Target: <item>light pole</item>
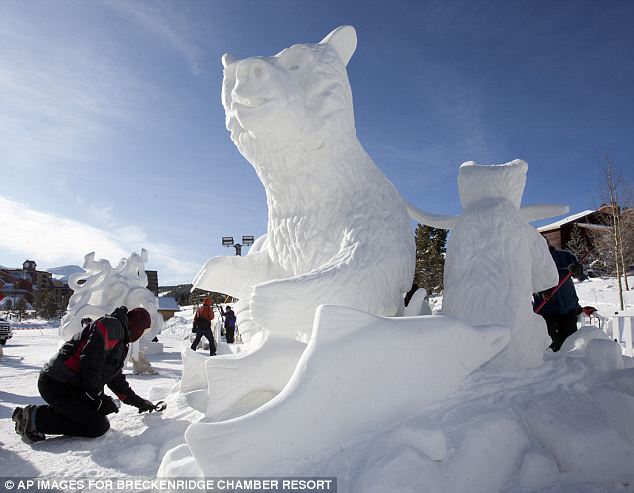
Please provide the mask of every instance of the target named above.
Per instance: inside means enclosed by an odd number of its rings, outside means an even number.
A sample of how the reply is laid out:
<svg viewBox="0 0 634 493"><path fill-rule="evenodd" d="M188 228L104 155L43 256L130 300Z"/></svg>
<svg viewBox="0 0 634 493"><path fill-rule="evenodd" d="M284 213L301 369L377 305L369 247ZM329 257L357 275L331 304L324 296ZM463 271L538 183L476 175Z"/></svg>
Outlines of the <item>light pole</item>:
<svg viewBox="0 0 634 493"><path fill-rule="evenodd" d="M233 237L222 237L222 245L226 247L234 247L236 256L241 256L242 246L251 246L254 242L254 237L251 235L242 235L242 243L234 243Z"/></svg>

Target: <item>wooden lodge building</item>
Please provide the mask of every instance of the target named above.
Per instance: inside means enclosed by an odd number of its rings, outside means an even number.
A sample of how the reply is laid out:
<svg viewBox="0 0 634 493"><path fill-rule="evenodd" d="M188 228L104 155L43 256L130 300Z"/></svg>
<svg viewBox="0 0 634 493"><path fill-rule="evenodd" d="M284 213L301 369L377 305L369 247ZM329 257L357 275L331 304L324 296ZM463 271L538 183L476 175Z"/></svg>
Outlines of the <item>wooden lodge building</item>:
<svg viewBox="0 0 634 493"><path fill-rule="evenodd" d="M596 210L587 210L567 217L551 224L536 228L547 240L553 246L558 249L566 249L568 243L571 239L575 226L579 229L581 235L588 245L592 245L593 241L592 232L604 231L608 231L607 220L610 213L609 206L603 206Z"/></svg>

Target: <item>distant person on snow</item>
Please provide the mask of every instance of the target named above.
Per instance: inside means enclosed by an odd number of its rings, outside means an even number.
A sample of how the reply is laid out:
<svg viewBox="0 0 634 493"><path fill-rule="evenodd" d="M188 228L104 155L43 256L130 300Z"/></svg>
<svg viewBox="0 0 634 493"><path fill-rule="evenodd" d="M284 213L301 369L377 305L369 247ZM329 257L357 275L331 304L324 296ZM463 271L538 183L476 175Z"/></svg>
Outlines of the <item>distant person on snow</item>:
<svg viewBox="0 0 634 493"><path fill-rule="evenodd" d="M539 314L545 319L549 335L553 341L550 347L554 352L558 352L566 339L577 330L577 320L581 309L572 278L569 277L544 306L540 309ZM557 249L549 243L549 250L558 269L560 282L570 272L576 279L583 279L583 268L574 255L568 251ZM534 305L538 306L552 290L548 290L537 294L534 298Z"/></svg>
<svg viewBox="0 0 634 493"><path fill-rule="evenodd" d="M235 334L236 316L231 307L227 306L223 314L224 316L224 326L225 330L226 342L230 344L234 343L235 339Z"/></svg>
<svg viewBox="0 0 634 493"><path fill-rule="evenodd" d="M128 352L129 343L137 341L151 324L151 317L144 308L136 308L130 311L124 305L94 322L88 319L82 320L83 330L64 343L58 352L41 370L38 382L39 393L48 405L17 407L12 414L16 432L28 443L44 440L47 434L95 437L105 434L110 425L107 415L118 412L118 406L112 398L104 393L105 384L125 403L138 408L140 413L146 411L152 412L155 408L153 403L136 395L129 385L122 371Z"/></svg>
<svg viewBox="0 0 634 493"><path fill-rule="evenodd" d="M209 343L210 356L216 356L216 346L211 326L211 322L214 318L214 312L212 306L212 302L211 298L204 298L202 307L199 307L195 314L193 324L193 331L196 335L191 347L194 352L203 336L206 337Z"/></svg>

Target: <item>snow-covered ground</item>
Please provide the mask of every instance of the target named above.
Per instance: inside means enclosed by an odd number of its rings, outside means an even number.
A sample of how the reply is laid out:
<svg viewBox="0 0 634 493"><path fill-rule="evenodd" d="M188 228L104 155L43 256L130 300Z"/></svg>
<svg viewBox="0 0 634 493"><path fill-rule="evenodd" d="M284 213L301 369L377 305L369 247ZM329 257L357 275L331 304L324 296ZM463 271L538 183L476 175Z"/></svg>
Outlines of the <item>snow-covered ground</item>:
<svg viewBox="0 0 634 493"><path fill-rule="evenodd" d="M634 492L634 368L612 372L590 367L582 358L549 355L543 367L523 372L478 370L466 380L458 392L424 409L414 410L411 418L398 423L385 423L385 427L342 446L339 452L302 471L297 475L338 477L339 492L510 492L580 493ZM111 431L96 439L55 437L32 445L24 444L14 432L11 414L15 406L42 403L37 391L38 370L60 345L55 326L32 320L14 324L15 331L0 360L0 477L119 478L155 477L165 452L183 442L186 426L205 417L189 405L187 396L177 392L182 369L181 342L190 336L192 309L185 309L166 323L159 339L164 345L164 353L147 357L160 374L137 376L126 370L128 380L139 395L155 400L166 399L169 407L162 413L138 414L136 409L124 405L118 414L111 416ZM590 279L576 285L581 304L595 306L605 316L617 308L616 283L611 279ZM626 293L627 305L634 306L634 291ZM228 352L227 345L220 343L219 352ZM626 358L625 367L632 366L631 359Z"/></svg>
<svg viewBox="0 0 634 493"><path fill-rule="evenodd" d="M0 461L3 465L1 476L110 477L143 476L155 476L161 456L173 445L164 437L182 435L196 411L180 409L173 401L164 413L139 414L135 408L123 404L119 413L111 416L111 430L103 437L93 440L57 437L32 445L24 444L15 433L11 416L14 407L42 403L37 388L37 378L43 363L55 353L60 343L56 327L32 321L25 321L15 325L14 336L4 348L4 354L0 360ZM177 330L174 334L167 331L159 337L164 346L164 353L147 357L160 374L133 376L129 365L125 373L128 380L135 392L142 396L156 401L166 397L174 386L179 383L182 369L179 344L183 337Z"/></svg>
<svg viewBox="0 0 634 493"><path fill-rule="evenodd" d="M606 316L619 309L618 292L618 287L616 279L612 278L593 278L579 282L575 281L575 285L581 306L594 306L601 313ZM634 276L628 276L630 291L624 291L624 296L625 304L630 308L634 308Z"/></svg>

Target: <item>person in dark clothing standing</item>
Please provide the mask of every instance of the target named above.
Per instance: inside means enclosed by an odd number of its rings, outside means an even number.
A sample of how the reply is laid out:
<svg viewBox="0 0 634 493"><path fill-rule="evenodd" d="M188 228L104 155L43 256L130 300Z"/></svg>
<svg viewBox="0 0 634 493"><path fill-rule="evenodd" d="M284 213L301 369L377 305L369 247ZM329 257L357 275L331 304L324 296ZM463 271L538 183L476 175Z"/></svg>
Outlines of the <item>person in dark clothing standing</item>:
<svg viewBox="0 0 634 493"><path fill-rule="evenodd" d="M227 306L223 314L224 318L224 325L226 338L226 342L230 344L234 343L235 339L236 316L231 307Z"/></svg>
<svg viewBox="0 0 634 493"><path fill-rule="evenodd" d="M404 298L404 306L406 307L408 306L411 299L414 294L419 288L419 287L414 281L410 289L406 294Z"/></svg>
<svg viewBox="0 0 634 493"><path fill-rule="evenodd" d="M199 307L195 314L193 324L194 330L196 336L192 344L191 349L195 351L199 343L203 336L206 337L209 343L210 356L216 356L216 346L215 341L211 327L211 322L214 318L214 312L212 306L212 302L211 298L204 298L202 307Z"/></svg>
<svg viewBox="0 0 634 493"><path fill-rule="evenodd" d="M580 310L578 299L572 278L569 277L544 306L540 309L539 314L545 319L549 335L553 341L550 347L554 352L558 352L566 338L577 331L577 321ZM575 278L583 279L583 268L574 255L566 250L558 250L549 243L549 250L558 269L560 282L570 272ZM551 290L537 294L534 298L534 305L538 306Z"/></svg>
<svg viewBox="0 0 634 493"><path fill-rule="evenodd" d="M104 393L105 384L124 403L138 408L140 412L155 410L153 403L136 395L127 382L122 370L126 360L129 343L137 341L151 324L151 317L144 308L136 308L130 311L123 305L105 316L94 321L87 319L82 320L83 330L64 343L58 352L41 370L38 382L38 388L41 396L48 404L39 406L29 405L24 408L18 407L14 410L12 418L15 423L15 429L28 443L44 440L47 434L95 437L105 434L110 425L107 415L118 412L118 406L112 398Z"/></svg>

